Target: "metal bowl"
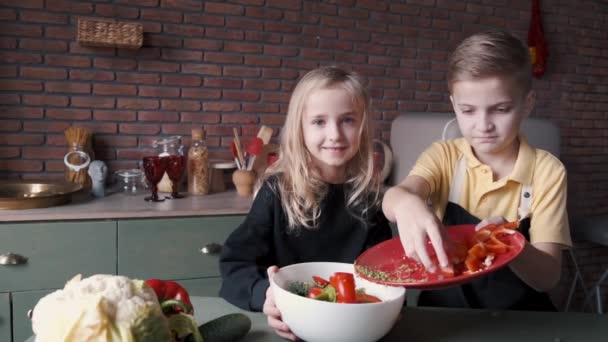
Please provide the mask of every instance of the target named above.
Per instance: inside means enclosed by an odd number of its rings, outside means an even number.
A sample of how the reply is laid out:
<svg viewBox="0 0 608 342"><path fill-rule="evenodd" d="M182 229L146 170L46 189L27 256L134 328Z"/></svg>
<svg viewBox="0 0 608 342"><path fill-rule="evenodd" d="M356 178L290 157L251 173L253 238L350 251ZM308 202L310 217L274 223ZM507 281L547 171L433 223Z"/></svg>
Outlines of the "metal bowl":
<svg viewBox="0 0 608 342"><path fill-rule="evenodd" d="M71 195L82 189L82 185L64 181L32 180L0 180L0 209L21 209L44 208L64 204L71 200Z"/></svg>

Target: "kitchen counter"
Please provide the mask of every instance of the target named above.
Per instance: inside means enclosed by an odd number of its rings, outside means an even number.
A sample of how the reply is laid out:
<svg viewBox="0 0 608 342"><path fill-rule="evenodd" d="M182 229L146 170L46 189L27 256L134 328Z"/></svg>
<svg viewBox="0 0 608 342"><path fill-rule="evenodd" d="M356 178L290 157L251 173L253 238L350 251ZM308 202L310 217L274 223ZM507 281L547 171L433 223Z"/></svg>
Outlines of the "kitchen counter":
<svg viewBox="0 0 608 342"><path fill-rule="evenodd" d="M470 341L548 341L552 342L581 341L605 341L608 334L608 316L589 313L541 312L508 311L412 307L405 307L401 316L393 328L381 341L385 342L412 341ZM261 313L254 313L241 310L220 298L212 297L192 297L196 320L199 324L228 313L243 312L252 319L252 329L242 342L273 342L285 341L273 332L267 325L266 317Z"/></svg>
<svg viewBox="0 0 608 342"><path fill-rule="evenodd" d="M414 341L470 342L481 341L517 341L521 342L532 341L566 342L571 341L605 341L608 334L608 316L588 313L503 311L413 307L405 307L401 317L390 332L379 341L385 342ZM196 321L200 324L229 313L240 312L246 314L252 321L251 331L240 342L285 342L267 326L266 316L261 313L244 311L217 297L204 297L192 296L191 300L194 307ZM32 337L25 342L33 342Z"/></svg>
<svg viewBox="0 0 608 342"><path fill-rule="evenodd" d="M242 215L248 212L253 199L238 196L235 190L201 196L191 196L186 193L184 198L155 203L143 201L150 194L145 194L132 196L121 193L114 193L101 198L95 198L86 193L74 194L71 203L47 208L19 210L0 210L0 222L53 221L88 220L131 218L180 217L222 215Z"/></svg>

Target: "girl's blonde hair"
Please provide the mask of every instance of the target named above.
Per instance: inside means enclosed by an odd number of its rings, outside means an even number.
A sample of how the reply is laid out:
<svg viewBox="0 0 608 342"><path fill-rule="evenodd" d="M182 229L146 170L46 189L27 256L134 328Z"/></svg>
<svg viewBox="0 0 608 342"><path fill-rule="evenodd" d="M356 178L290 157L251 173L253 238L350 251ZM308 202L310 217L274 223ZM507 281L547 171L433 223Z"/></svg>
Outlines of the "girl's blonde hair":
<svg viewBox="0 0 608 342"><path fill-rule="evenodd" d="M320 214L320 204L327 193L327 184L321 179L319 171L313 166L311 156L305 145L302 125L306 102L312 93L321 89L343 89L349 93L355 107L362 115L359 133L360 143L358 151L346 166L347 178L345 190L347 209L357 217L366 221L369 209L379 204L379 181L374 175L373 154L373 131L369 97L365 81L359 74L334 67L320 67L309 72L298 82L290 99L286 121L281 134L281 145L278 159L266 172L262 181L273 175L277 176L276 189L281 197L282 205L287 217L289 231L299 227L316 228Z"/></svg>

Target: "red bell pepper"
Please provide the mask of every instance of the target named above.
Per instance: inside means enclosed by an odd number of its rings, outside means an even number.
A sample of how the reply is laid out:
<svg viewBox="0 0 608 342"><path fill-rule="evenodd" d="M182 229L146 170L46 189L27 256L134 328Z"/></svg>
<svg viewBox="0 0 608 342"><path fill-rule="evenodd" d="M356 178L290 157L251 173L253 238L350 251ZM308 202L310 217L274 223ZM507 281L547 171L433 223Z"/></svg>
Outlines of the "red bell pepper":
<svg viewBox="0 0 608 342"><path fill-rule="evenodd" d="M312 287L309 291L307 295L308 298L316 299L317 297L321 295L323 291L321 288L317 287Z"/></svg>
<svg viewBox="0 0 608 342"><path fill-rule="evenodd" d="M193 315L193 307L190 300L188 292L180 285L173 281L167 281L156 279L149 279L144 282L155 291L162 310L166 316L183 312L190 315Z"/></svg>
<svg viewBox="0 0 608 342"><path fill-rule="evenodd" d="M337 294L337 303L357 303L354 277L352 273L341 272L337 272L332 276L331 276L329 281L331 286L335 287Z"/></svg>
<svg viewBox="0 0 608 342"><path fill-rule="evenodd" d="M381 302L381 301L378 297L371 295L363 293L357 293L356 295L357 303L372 303Z"/></svg>
<svg viewBox="0 0 608 342"><path fill-rule="evenodd" d="M317 276L312 276L313 280L317 285L321 287L325 287L325 286L329 285L329 281L321 277Z"/></svg>

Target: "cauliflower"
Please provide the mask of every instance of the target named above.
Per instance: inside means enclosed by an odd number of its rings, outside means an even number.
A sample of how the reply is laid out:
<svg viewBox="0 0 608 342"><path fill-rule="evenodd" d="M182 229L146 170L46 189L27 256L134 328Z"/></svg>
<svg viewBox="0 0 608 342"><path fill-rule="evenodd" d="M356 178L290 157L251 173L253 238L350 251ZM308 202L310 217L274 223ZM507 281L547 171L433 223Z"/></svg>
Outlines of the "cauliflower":
<svg viewBox="0 0 608 342"><path fill-rule="evenodd" d="M168 341L172 339L168 323L163 314L154 291L141 280L132 280L124 276L106 275L96 275L83 279L78 275L66 283L64 289L58 290L40 299L33 311L32 322L32 327L36 337L36 342L79 341L129 342L148 341Z"/></svg>

